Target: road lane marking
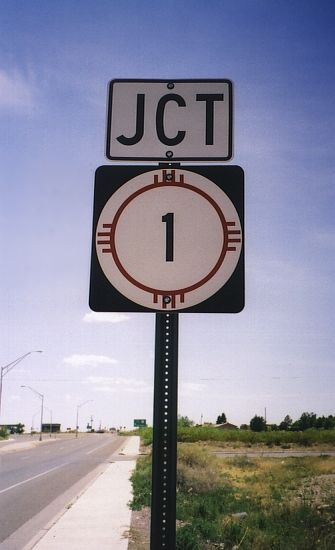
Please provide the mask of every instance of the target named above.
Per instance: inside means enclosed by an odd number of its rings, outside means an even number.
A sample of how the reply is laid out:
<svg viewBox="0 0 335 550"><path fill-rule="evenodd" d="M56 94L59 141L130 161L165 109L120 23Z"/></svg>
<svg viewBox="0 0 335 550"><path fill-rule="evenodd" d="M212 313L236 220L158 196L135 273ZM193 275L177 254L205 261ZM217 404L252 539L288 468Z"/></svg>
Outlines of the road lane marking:
<svg viewBox="0 0 335 550"><path fill-rule="evenodd" d="M27 479L10 486L4 489L0 490L0 494L4 493L19 486L27 483L42 476L46 475L51 472L61 468L69 463L64 463L64 464L57 466L46 471L31 477Z"/></svg>
<svg viewBox="0 0 335 550"><path fill-rule="evenodd" d="M103 444L98 447L87 452L85 453L88 455L93 453L97 451L103 447L107 446L110 442L109 440L108 442Z"/></svg>

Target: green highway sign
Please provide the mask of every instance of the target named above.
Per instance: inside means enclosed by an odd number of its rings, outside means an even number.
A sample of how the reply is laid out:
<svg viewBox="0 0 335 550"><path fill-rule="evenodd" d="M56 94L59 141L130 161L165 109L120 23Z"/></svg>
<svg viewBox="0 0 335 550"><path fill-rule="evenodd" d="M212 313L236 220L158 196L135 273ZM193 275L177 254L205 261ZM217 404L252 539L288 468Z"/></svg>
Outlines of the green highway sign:
<svg viewBox="0 0 335 550"><path fill-rule="evenodd" d="M134 427L136 428L147 427L146 419L134 419Z"/></svg>

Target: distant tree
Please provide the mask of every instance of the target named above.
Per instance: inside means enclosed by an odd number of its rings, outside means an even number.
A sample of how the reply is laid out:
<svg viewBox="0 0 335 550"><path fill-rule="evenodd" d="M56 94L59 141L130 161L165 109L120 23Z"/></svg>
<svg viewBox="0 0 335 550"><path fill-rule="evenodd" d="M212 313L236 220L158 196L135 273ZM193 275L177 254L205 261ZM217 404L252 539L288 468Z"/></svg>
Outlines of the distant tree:
<svg viewBox="0 0 335 550"><path fill-rule="evenodd" d="M240 426L240 430L249 430L250 428L251 427L247 424L241 424Z"/></svg>
<svg viewBox="0 0 335 550"><path fill-rule="evenodd" d="M279 430L279 426L276 424L272 424L268 427L270 427L270 431L277 431Z"/></svg>
<svg viewBox="0 0 335 550"><path fill-rule="evenodd" d="M10 433L13 434L20 434L24 433L25 429L24 431L25 425L20 423L19 423L16 425L12 425L10 428Z"/></svg>
<svg viewBox="0 0 335 550"><path fill-rule="evenodd" d="M331 415L327 416L329 417L321 416L323 417L318 417L316 418L315 427L318 429L331 429L335 427L335 418Z"/></svg>
<svg viewBox="0 0 335 550"><path fill-rule="evenodd" d="M178 416L178 426L179 428L192 427L194 424L194 422L186 416Z"/></svg>
<svg viewBox="0 0 335 550"><path fill-rule="evenodd" d="M316 428L317 426L317 417L315 413L304 412L301 416L299 420L293 422L290 429L293 431L303 431L310 428Z"/></svg>
<svg viewBox="0 0 335 550"><path fill-rule="evenodd" d="M266 423L265 419L261 416L259 416L255 415L250 421L250 429L253 431L257 432L266 431L267 429Z"/></svg>
<svg viewBox="0 0 335 550"><path fill-rule="evenodd" d="M318 417L316 418L315 427L318 429L323 429L325 426L326 420L325 416L321 416L323 417Z"/></svg>
<svg viewBox="0 0 335 550"><path fill-rule="evenodd" d="M290 416L288 415L286 415L284 419L279 425L279 430L281 430L285 431L289 430L292 425L292 421L293 422Z"/></svg>
<svg viewBox="0 0 335 550"><path fill-rule="evenodd" d="M291 431L301 431L301 427L300 422L299 420L293 422L290 428Z"/></svg>
<svg viewBox="0 0 335 550"><path fill-rule="evenodd" d="M329 416L325 418L324 423L324 429L330 429L335 428L335 417L333 415L329 415Z"/></svg>
<svg viewBox="0 0 335 550"><path fill-rule="evenodd" d="M301 416L299 420L300 425L300 429L303 431L310 428L315 427L316 427L316 423L317 417L316 419L316 414L312 412L313 413L304 412Z"/></svg>
<svg viewBox="0 0 335 550"><path fill-rule="evenodd" d="M219 414L216 421L216 424L223 424L227 422L227 420L226 416L224 412L222 412L220 416Z"/></svg>

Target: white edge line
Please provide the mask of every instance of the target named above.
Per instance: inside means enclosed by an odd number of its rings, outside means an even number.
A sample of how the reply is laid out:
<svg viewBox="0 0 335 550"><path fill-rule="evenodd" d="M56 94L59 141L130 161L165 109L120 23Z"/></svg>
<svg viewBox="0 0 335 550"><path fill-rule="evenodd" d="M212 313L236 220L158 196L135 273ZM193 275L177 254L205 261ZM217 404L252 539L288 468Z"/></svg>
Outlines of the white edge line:
<svg viewBox="0 0 335 550"><path fill-rule="evenodd" d="M64 464L57 466L46 471L38 474L23 481L19 482L4 489L0 490L0 494L4 493L19 486L27 483L42 476L46 475L51 472L56 470L68 464L69 463L64 463Z"/></svg>

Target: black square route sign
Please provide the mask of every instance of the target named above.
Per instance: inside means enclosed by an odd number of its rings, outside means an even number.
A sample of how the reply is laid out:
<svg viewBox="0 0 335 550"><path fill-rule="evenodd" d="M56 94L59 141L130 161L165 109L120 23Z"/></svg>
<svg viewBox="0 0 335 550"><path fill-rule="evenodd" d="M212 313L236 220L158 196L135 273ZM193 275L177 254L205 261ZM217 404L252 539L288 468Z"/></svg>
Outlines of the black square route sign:
<svg viewBox="0 0 335 550"><path fill-rule="evenodd" d="M171 164L158 167L150 166L103 166L97 169L95 180L94 208L90 289L90 306L94 311L109 312L149 312L236 313L244 308L244 172L239 166L190 166L186 168Z"/></svg>

